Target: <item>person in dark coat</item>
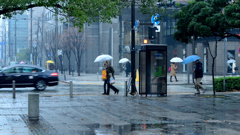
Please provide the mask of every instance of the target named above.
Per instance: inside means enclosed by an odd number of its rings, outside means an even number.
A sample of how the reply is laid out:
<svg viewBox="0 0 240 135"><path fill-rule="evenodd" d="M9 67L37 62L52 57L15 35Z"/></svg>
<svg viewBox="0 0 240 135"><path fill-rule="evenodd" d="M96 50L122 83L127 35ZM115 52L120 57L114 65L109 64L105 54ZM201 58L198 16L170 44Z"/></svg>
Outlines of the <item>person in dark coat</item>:
<svg viewBox="0 0 240 135"><path fill-rule="evenodd" d="M128 76L131 71L131 65L129 61L127 61L126 64L125 68L126 67L125 69L126 75L127 78Z"/></svg>
<svg viewBox="0 0 240 135"><path fill-rule="evenodd" d="M113 94L118 94L119 92L120 91L116 88L111 84L110 85L110 81L111 75L114 79L115 80L114 74L114 70L112 66L111 67L111 62L110 61L106 61L107 69L106 67L107 75L107 94L105 95L109 95L110 93L110 87L115 93Z"/></svg>
<svg viewBox="0 0 240 135"><path fill-rule="evenodd" d="M203 72L202 63L198 60L194 62L196 63L196 65L194 70L195 74L196 83L195 84L195 88L197 89L197 93L194 94L200 94L199 87L203 89L204 90L203 93L205 92L205 89L200 83L203 77Z"/></svg>

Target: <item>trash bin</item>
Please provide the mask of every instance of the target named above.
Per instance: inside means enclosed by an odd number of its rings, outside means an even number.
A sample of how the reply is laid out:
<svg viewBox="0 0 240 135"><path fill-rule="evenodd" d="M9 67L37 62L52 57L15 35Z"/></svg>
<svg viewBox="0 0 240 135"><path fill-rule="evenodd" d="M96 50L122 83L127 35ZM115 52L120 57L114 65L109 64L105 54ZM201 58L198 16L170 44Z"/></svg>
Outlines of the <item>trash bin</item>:
<svg viewBox="0 0 240 135"><path fill-rule="evenodd" d="M155 94L159 96L167 96L167 45L165 44L143 44L142 46L141 44L141 49L139 52L139 94L141 95L146 94L146 96L149 94Z"/></svg>

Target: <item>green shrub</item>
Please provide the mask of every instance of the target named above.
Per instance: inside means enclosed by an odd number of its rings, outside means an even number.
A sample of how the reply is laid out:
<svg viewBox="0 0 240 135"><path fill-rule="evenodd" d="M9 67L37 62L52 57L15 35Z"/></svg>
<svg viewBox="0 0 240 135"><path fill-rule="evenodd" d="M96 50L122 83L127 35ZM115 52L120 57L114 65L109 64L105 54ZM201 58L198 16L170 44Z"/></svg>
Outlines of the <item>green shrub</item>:
<svg viewBox="0 0 240 135"><path fill-rule="evenodd" d="M240 90L240 77L225 77L225 91L233 91L233 89L235 89ZM223 77L218 77L220 78L216 78L214 79L215 89L217 92L223 92Z"/></svg>

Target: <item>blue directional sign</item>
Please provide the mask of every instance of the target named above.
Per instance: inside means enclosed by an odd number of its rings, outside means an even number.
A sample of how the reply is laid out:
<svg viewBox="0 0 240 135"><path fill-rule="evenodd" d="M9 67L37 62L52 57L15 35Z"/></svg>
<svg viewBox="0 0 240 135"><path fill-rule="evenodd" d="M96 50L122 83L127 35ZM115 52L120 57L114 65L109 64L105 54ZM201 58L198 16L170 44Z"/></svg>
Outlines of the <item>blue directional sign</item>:
<svg viewBox="0 0 240 135"><path fill-rule="evenodd" d="M135 22L135 28L137 28L138 21L136 19Z"/></svg>
<svg viewBox="0 0 240 135"><path fill-rule="evenodd" d="M160 17L158 13L155 17L154 14L151 18L151 22L155 25L158 25L160 23L159 19Z"/></svg>

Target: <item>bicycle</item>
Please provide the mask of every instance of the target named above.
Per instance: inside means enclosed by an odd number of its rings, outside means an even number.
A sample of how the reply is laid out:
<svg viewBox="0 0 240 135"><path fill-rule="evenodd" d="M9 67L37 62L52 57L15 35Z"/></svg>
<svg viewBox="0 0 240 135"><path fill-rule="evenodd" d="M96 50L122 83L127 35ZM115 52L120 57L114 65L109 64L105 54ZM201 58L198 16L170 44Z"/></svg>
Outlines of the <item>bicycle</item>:
<svg viewBox="0 0 240 135"><path fill-rule="evenodd" d="M131 89L132 79L132 78L129 78L128 82L127 80L127 84L126 97ZM137 90L135 85L134 84L134 89L133 93L129 93L132 95L133 95L137 94Z"/></svg>

